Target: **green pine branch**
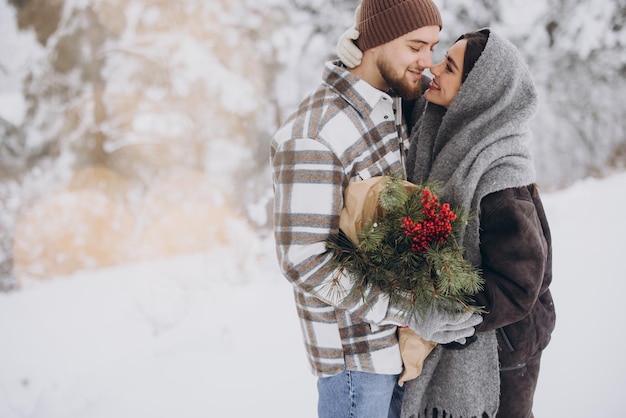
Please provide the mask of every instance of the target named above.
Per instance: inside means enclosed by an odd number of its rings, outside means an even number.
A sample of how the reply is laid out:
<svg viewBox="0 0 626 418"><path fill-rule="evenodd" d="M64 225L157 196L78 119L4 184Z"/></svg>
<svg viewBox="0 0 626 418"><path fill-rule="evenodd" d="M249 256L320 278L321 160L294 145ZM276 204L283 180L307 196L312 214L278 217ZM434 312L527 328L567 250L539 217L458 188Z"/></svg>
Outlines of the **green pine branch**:
<svg viewBox="0 0 626 418"><path fill-rule="evenodd" d="M353 244L341 230L338 235L329 241L327 247L332 253L332 267L348 273L354 279L354 285L348 297L360 296L365 297L363 290L376 286L390 298L391 303L399 307L407 316L420 315L436 305L448 306L452 311L462 311L483 312L482 307L474 306L472 297L482 289L483 281L479 271L463 258L463 250L456 241L454 233L467 224L469 216L462 211L453 209L458 218L452 222L453 234L442 244L433 244L425 252L421 253L411 250L411 240L401 230L402 219L408 215L416 222L423 220L421 195L424 188L428 188L437 195L435 185L418 186L414 191L409 191L399 179L392 179L385 186L379 195L379 205L383 210L383 215L359 232L359 245Z"/></svg>

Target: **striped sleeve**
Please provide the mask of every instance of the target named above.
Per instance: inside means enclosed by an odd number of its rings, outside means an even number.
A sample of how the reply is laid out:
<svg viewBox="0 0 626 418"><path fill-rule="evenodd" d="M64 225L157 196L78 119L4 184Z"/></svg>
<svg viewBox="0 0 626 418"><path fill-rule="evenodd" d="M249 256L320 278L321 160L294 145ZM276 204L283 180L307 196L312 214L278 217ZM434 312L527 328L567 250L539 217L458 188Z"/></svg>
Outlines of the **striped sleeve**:
<svg viewBox="0 0 626 418"><path fill-rule="evenodd" d="M376 289L369 289L362 298L356 294L351 298L346 298L353 285L351 278L330 267L331 255L326 247L326 243L331 234L337 234L339 226L339 217L343 204L343 190L348 182L340 162L334 153L318 141L304 138L287 140L274 146L272 158L272 172L275 191L274 227L278 259L283 273L292 283L303 291L330 305L362 315L373 323L380 322L386 314L388 302Z"/></svg>

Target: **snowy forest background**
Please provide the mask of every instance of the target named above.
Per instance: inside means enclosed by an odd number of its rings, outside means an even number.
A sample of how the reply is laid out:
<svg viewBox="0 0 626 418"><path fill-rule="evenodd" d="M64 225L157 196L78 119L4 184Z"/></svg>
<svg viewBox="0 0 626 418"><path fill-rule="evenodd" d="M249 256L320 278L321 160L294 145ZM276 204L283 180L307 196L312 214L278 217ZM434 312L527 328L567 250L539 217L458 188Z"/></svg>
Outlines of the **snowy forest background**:
<svg viewBox="0 0 626 418"><path fill-rule="evenodd" d="M336 38L352 23L357 0L185 0L173 2L153 0L0 0L0 288L6 291L19 288L20 280L70 274L80 270L186 254L243 242L245 236L269 236L272 195L268 165L268 142L279 124L307 92L319 83L323 61L334 58ZM540 113L533 121L535 155L540 187L547 191L558 190L589 176L600 177L626 169L626 27L626 0L549 0L533 3L523 0L437 0L445 23L434 59L438 61L460 33L489 25L514 42L525 56L541 93Z"/></svg>

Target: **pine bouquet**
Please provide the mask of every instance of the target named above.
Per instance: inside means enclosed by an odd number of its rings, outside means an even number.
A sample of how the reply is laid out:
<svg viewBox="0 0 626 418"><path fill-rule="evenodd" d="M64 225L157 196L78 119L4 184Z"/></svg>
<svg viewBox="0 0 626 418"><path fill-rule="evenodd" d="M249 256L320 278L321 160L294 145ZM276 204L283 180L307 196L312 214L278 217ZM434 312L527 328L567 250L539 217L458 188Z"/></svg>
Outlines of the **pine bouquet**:
<svg viewBox="0 0 626 418"><path fill-rule="evenodd" d="M456 234L462 224L467 222L467 214L460 211L453 211L447 203L440 203L435 185L415 185L403 180L382 176L359 182L351 183L346 191L338 236L328 241L327 246L333 253L332 262L339 273L347 273L355 283L347 297L353 296L354 291L362 294L373 285L380 288L407 318L421 314L438 304L453 312L467 310L481 313L481 308L473 305L472 296L482 288L483 280L479 273L463 256L463 249L457 241Z"/></svg>

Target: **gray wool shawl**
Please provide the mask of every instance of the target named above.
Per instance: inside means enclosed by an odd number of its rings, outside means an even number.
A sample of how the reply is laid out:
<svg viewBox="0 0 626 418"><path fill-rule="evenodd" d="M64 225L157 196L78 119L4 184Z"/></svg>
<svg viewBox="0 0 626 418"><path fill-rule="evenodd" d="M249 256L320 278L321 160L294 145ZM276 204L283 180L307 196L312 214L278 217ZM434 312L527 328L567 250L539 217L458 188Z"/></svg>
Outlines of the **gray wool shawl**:
<svg viewBox="0 0 626 418"><path fill-rule="evenodd" d="M459 238L464 247L466 257L476 266L481 266L479 231L479 212L481 199L488 194L509 188L525 186L535 182L535 173L529 145L531 136L528 122L537 112L537 93L529 70L514 45L490 31L487 45L448 109L428 102L413 131L407 161L409 180L415 183L438 182L440 189L440 198L455 207L464 207L472 216ZM494 417L499 403L499 373L497 341L494 330L477 334L478 340L463 350L453 350L438 346L426 360L422 375L406 384L401 418L431 417L435 407L440 415L466 418L487 416Z"/></svg>

